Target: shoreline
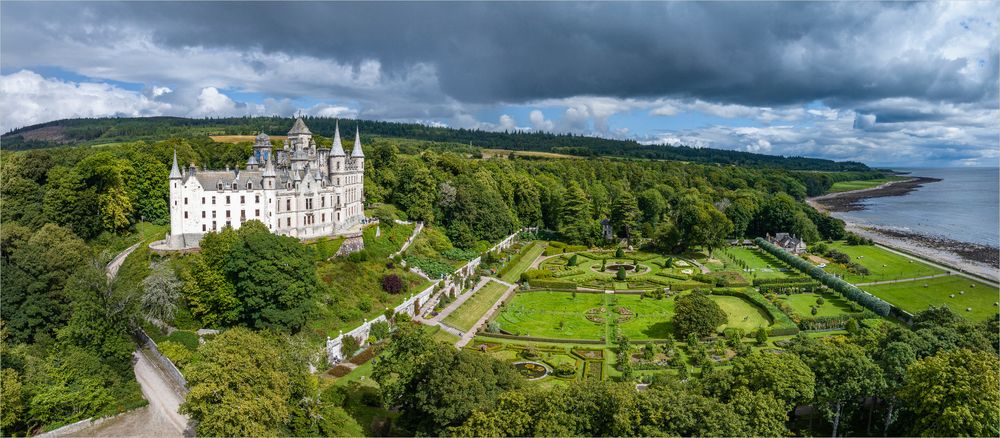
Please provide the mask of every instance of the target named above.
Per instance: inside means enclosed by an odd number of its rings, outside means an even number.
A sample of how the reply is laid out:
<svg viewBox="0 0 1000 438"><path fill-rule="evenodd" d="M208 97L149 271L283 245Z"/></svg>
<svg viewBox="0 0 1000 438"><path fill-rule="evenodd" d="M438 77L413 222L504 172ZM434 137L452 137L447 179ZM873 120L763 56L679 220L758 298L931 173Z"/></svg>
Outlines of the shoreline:
<svg viewBox="0 0 1000 438"><path fill-rule="evenodd" d="M979 244L958 241L941 237L882 227L846 222L845 229L889 248L913 255L958 271L987 279L994 283L1000 281L1000 248ZM856 211L864 209L861 203L864 199L893 196L903 196L926 184L940 181L940 179L925 177L915 177L904 180L888 182L876 187L823 195L806 199L806 203L822 213L830 213Z"/></svg>
<svg viewBox="0 0 1000 438"><path fill-rule="evenodd" d="M807 203L820 212L846 212L863 210L865 208L860 202L866 199L883 197L902 196L907 194L926 184L942 181L941 179L928 177L914 177L903 180L887 182L875 187L835 193L831 193L806 199Z"/></svg>

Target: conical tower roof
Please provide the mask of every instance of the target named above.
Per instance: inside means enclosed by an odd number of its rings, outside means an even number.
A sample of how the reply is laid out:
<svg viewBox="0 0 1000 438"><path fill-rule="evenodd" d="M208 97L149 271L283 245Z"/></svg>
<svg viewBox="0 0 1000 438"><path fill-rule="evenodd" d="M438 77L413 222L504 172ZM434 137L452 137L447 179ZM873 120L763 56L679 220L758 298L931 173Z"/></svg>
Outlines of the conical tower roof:
<svg viewBox="0 0 1000 438"><path fill-rule="evenodd" d="M181 172L180 172L177 159L176 149L174 149L172 167L169 176L170 179L178 179L182 178Z"/></svg>
<svg viewBox="0 0 1000 438"><path fill-rule="evenodd" d="M266 164L265 169L262 175L264 177L276 177L276 173L273 162L275 160L271 159L270 159L265 162L267 163Z"/></svg>
<svg viewBox="0 0 1000 438"><path fill-rule="evenodd" d="M331 156L344 156L346 155L342 145L342 143L339 131L339 119L336 123L332 149L330 153Z"/></svg>
<svg viewBox="0 0 1000 438"><path fill-rule="evenodd" d="M305 124L301 117L297 117L291 129L288 133L289 136L294 135L303 134L307 134L311 135L312 133Z"/></svg>
<svg viewBox="0 0 1000 438"><path fill-rule="evenodd" d="M359 128L356 127L356 134L354 143L354 147L351 156L353 158L363 158L364 156L361 145L359 132Z"/></svg>

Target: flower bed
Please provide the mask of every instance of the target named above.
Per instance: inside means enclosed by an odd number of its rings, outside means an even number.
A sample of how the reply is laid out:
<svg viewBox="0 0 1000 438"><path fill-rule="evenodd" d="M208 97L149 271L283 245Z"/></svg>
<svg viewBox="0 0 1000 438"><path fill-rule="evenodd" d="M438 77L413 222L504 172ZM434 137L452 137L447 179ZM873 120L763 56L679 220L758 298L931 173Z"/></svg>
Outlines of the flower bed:
<svg viewBox="0 0 1000 438"><path fill-rule="evenodd" d="M536 362L516 362L512 364L517 371L528 380L536 380L545 377L548 373L548 368L543 364Z"/></svg>

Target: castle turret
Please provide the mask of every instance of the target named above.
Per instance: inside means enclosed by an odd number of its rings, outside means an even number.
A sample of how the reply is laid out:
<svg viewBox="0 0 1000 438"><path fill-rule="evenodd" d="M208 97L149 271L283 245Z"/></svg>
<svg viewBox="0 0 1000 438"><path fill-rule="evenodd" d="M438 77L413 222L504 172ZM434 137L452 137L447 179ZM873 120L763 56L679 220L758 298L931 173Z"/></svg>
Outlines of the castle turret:
<svg viewBox="0 0 1000 438"><path fill-rule="evenodd" d="M339 121L336 121L335 130L332 148L328 159L329 167L328 171L331 184L339 184L340 178L338 174L346 170L346 155L342 145L342 143L339 131Z"/></svg>
<svg viewBox="0 0 1000 438"><path fill-rule="evenodd" d="M175 148L173 156L173 161L169 177L169 184L170 202L169 206L170 216L170 229L169 246L176 248L184 247L183 234L183 209L182 200L183 196L182 175L178 165L176 150Z"/></svg>
<svg viewBox="0 0 1000 438"><path fill-rule="evenodd" d="M362 150L359 132L359 128L356 128L356 134L354 142L354 146L352 152L351 157L361 163L363 162L364 155Z"/></svg>
<svg viewBox="0 0 1000 438"><path fill-rule="evenodd" d="M263 187L266 189L274 189L275 187L277 174L274 165L274 159L270 160L267 160L262 176L263 180Z"/></svg>

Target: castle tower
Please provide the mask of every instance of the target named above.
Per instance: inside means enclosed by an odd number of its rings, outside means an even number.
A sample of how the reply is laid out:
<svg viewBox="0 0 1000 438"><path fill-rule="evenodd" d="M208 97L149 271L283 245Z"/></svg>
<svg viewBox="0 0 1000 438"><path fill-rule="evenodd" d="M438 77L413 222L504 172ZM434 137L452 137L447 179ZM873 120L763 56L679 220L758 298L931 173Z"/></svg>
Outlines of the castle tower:
<svg viewBox="0 0 1000 438"><path fill-rule="evenodd" d="M169 203L170 217L170 229L169 246L179 248L184 246L183 237L183 205L181 205L183 194L182 180L183 176L179 168L175 148L173 156L173 161L169 177L170 205Z"/></svg>
<svg viewBox="0 0 1000 438"><path fill-rule="evenodd" d="M337 121L335 127L335 132L332 147L329 156L329 175L330 183L334 185L340 185L340 174L346 170L346 155L342 145L341 137L339 131L339 121Z"/></svg>
<svg viewBox="0 0 1000 438"><path fill-rule="evenodd" d="M254 145L253 146L253 155L258 163L262 164L270 159L271 150L272 146L268 135L262 132L256 136Z"/></svg>

